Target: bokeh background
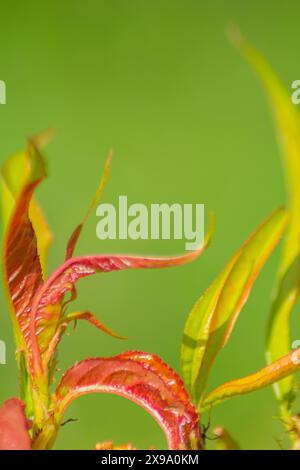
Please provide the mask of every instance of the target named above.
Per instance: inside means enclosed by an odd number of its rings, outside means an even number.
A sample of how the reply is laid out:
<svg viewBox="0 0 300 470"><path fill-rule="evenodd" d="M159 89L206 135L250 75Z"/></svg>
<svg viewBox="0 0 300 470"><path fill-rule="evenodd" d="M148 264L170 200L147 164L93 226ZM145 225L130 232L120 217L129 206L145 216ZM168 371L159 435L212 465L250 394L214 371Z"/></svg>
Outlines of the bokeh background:
<svg viewBox="0 0 300 470"><path fill-rule="evenodd" d="M233 252L272 209L286 200L279 152L271 118L263 92L252 71L226 39L224 29L230 21L238 24L243 33L265 54L287 86L300 77L299 62L300 41L299 24L300 4L293 0L252 1L238 0L55 0L22 2L12 0L0 2L0 78L7 83L7 104L0 107L0 161L24 146L26 137L53 125L57 136L46 150L49 166L49 178L37 192L55 235L49 262L50 272L62 261L67 240L74 227L81 219L99 181L108 150L114 148L114 161L103 201L116 203L119 195L127 195L130 202L205 203L206 212L215 211L217 228L211 247L197 262L183 267L159 271L134 271L101 275L81 281L76 308L90 309L112 328L129 337L126 342L115 341L83 322L63 340L60 349L60 366L62 370L85 357L117 354L126 349L141 349L157 353L178 371L180 342L186 317L194 302L219 272ZM130 441L140 448L165 446L164 436L158 426L142 409L120 397L94 395L75 401L66 416L80 419L62 428L56 449L90 448L97 442L111 438L118 444ZM279 254L278 249L264 269L240 318L231 339L214 368L209 387L254 371L264 365L265 327ZM224 424L245 449L278 448L278 440L287 439L278 420L275 400L271 388L248 396L237 398L215 409L212 415L212 425ZM98 241L95 232L97 218L92 214L80 241L77 253L119 252L165 254L184 251L184 241ZM0 401L18 393L13 342L4 295L1 290L0 338L7 342L7 366L0 366ZM297 338L297 322L295 317L293 339Z"/></svg>

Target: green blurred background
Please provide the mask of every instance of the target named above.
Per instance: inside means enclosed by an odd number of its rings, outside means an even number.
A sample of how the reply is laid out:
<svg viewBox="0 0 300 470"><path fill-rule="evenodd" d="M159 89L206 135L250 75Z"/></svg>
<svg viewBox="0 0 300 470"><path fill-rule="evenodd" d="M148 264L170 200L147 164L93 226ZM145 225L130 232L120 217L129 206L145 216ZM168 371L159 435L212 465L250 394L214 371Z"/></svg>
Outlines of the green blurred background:
<svg viewBox="0 0 300 470"><path fill-rule="evenodd" d="M186 317L194 302L222 268L232 253L269 212L286 199L278 148L270 114L262 91L252 71L225 38L224 29L229 22L236 22L243 32L267 57L288 87L299 77L299 57L300 45L299 24L300 4L292 0L250 0L78 0L25 1L9 0L0 3L0 78L7 83L7 104L0 107L0 161L24 146L25 138L50 126L56 128L56 137L46 150L49 166L49 177L37 194L55 234L48 269L53 270L63 259L66 242L75 225L80 221L97 186L109 148L114 148L114 161L103 201L115 203L119 195L127 195L130 202L205 203L207 213L216 212L217 229L211 247L197 262L180 268L158 271L123 272L97 276L80 282L76 308L90 309L112 328L129 337L126 342L115 341L83 322L62 341L60 352L60 366L62 370L84 357L116 354L124 350L135 348L157 353L178 371L181 336ZM164 437L158 426L142 409L120 397L94 395L75 401L66 416L80 419L62 428L55 448L91 448L95 442L110 439L118 443L132 441L138 448L165 447ZM251 372L264 365L264 337L270 298L279 254L278 249L268 263L257 282L229 343L218 360L211 378L210 387ZM276 417L276 404L271 388L227 403L213 410L212 425L222 424L228 428L243 447L248 449L279 448L276 440L286 438ZM96 218L94 214L85 228L76 253L119 252L165 254L183 252L184 241L99 241L95 236ZM0 338L7 343L7 366L0 366L0 401L17 394L17 386L13 344L6 303L1 291L1 319Z"/></svg>

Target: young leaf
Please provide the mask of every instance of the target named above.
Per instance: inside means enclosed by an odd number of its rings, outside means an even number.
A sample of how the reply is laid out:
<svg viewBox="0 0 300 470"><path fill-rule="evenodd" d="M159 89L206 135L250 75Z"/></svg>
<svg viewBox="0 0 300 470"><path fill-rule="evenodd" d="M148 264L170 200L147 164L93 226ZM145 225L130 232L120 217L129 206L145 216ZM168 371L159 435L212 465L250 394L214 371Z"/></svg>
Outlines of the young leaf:
<svg viewBox="0 0 300 470"><path fill-rule="evenodd" d="M102 194L106 184L110 169L112 157L112 152L110 151L105 167L104 172L97 190L95 195L91 202L86 214L82 222L76 227L71 236L69 240L67 245L66 256L66 260L72 257L77 243L84 225L90 214L92 210L95 206L97 202L100 198Z"/></svg>
<svg viewBox="0 0 300 470"><path fill-rule="evenodd" d="M96 192L90 204L83 220L74 230L68 242L66 251L66 255L65 260L72 258L79 238L86 222L91 212L102 195L104 189L106 185L106 182L109 174L112 158L112 151L110 151L104 170L104 172ZM71 292L71 299L67 302L66 302L64 306L71 301L77 299L77 291L74 283ZM110 334L108 328L106 333ZM112 334L111 336L117 336ZM97 326L95 322L93 323Z"/></svg>
<svg viewBox="0 0 300 470"><path fill-rule="evenodd" d="M287 222L287 214L283 208L279 208L261 225L233 257L220 275L198 301L189 315L185 328L181 352L181 367L184 381L196 402L201 401L206 387L209 374L216 357L228 340L238 316L250 293L252 287L260 271L280 239L282 235Z"/></svg>
<svg viewBox="0 0 300 470"><path fill-rule="evenodd" d="M191 402L181 379L171 368L155 355L134 351L130 351L111 358L97 358L85 360L79 363L65 373L53 397L53 422L57 429L60 425L65 411L72 401L82 395L93 393L111 393L122 396L136 403L149 412L162 428L166 436L169 450L201 449L201 441L199 427L198 414Z"/></svg>
<svg viewBox="0 0 300 470"><path fill-rule="evenodd" d="M140 269L161 268L181 265L192 261L198 257L208 245L210 235L210 231L203 246L193 252L189 252L181 256L170 258L159 258L107 255L100 255L71 258L64 263L61 267L54 272L38 291L32 303L32 308L30 320L30 342L34 347L35 350L39 349L42 353L49 347L49 342L55 333L57 327L61 321L61 302L65 294L69 292L73 292L75 283L81 278L100 272L108 272L129 269ZM35 364L34 367L37 372L42 370L41 355L35 354L34 360Z"/></svg>
<svg viewBox="0 0 300 470"><path fill-rule="evenodd" d="M18 398L13 398L6 401L0 408L0 450L31 450L31 442L28 431L29 426L24 413L24 405Z"/></svg>
<svg viewBox="0 0 300 470"><path fill-rule="evenodd" d="M120 336L98 320L99 319L89 311L79 311L77 312L73 312L69 314L63 315L58 324L53 336L48 338L48 344L47 348L44 352L43 357L43 367L46 371L48 367L49 368L56 367L56 358L55 353L62 336L66 329L69 323L74 322L76 323L79 320L86 320L100 330L112 337L119 339L127 339L123 336ZM52 361L54 358L54 363Z"/></svg>
<svg viewBox="0 0 300 470"><path fill-rule="evenodd" d="M30 150L28 147L25 151L17 153L6 161L3 165L0 171L0 177L2 218L4 233L7 229L11 218L26 183L29 179L33 168L31 162L31 158L29 154ZM29 217L33 225L37 238L38 252L42 267L44 278L46 274L47 253L52 239L52 235L40 207L34 199L30 202L29 213ZM39 149L46 144L50 137L49 131L32 138L35 147Z"/></svg>
<svg viewBox="0 0 300 470"><path fill-rule="evenodd" d="M79 320L86 320L100 330L112 337L119 339L126 339L125 337L118 334L113 331L105 325L92 313L88 311L79 311L77 312L73 312L64 316L62 320L62 322L64 322L69 323L74 321L75 322Z"/></svg>
<svg viewBox="0 0 300 470"><path fill-rule="evenodd" d="M294 351L283 357L257 372L241 379L231 381L223 384L211 392L205 399L202 405L201 410L203 411L224 401L239 395L250 393L266 387L279 381L300 370L300 347Z"/></svg>
<svg viewBox="0 0 300 470"><path fill-rule="evenodd" d="M43 281L42 269L39 257L38 242L30 216L34 216L34 221L37 229L42 228L37 232L41 241L40 246L46 248L49 237L45 222L37 205L30 206L34 190L46 175L45 165L34 142L28 144L27 152L17 155L7 162L2 169L1 177L5 210L3 214L6 231L4 243L4 272L7 290L12 312L15 334L18 348L25 347L24 340L28 335L30 303L36 291Z"/></svg>
<svg viewBox="0 0 300 470"><path fill-rule="evenodd" d="M45 218L43 213L40 207L37 203L34 198L33 198L29 207L29 218L32 222L33 228L37 238L37 249L39 257L42 270L43 279L46 279L47 269L48 252L52 241L52 233Z"/></svg>
<svg viewBox="0 0 300 470"><path fill-rule="evenodd" d="M290 200L290 222L284 247L278 277L278 286L276 295L271 308L266 349L267 360L269 364L289 352L290 347L289 316L299 296L300 280L300 187L299 183L300 177L300 119L299 114L290 97L265 59L254 47L246 41L238 31L230 30L230 37L235 46L239 49L257 73L267 93L273 114L283 154L283 162L286 174L287 188ZM294 398L294 378L290 376L276 385L275 390L277 397L283 405L289 408Z"/></svg>

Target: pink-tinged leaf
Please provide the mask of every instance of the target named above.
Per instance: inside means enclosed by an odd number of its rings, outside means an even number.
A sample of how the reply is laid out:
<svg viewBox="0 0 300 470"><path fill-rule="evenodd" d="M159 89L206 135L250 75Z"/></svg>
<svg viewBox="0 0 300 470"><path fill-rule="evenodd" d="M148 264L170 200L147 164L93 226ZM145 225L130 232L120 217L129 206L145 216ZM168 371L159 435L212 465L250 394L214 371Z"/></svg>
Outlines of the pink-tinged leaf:
<svg viewBox="0 0 300 470"><path fill-rule="evenodd" d="M66 261L72 257L83 228L91 212L100 198L104 190L109 173L112 159L112 151L110 151L106 162L103 175L101 179L95 195L90 204L83 220L74 230L67 244L66 257ZM74 320L84 319L88 321L99 329L113 337L120 339L124 339L124 337L118 335L108 328L89 312L76 312L62 319L64 322ZM76 299L77 295L75 284L74 284L71 291L71 299L64 304L64 309L67 304ZM60 331L55 332L54 336L60 338L64 328L60 328ZM60 314L60 306L57 305L56 310L58 317ZM51 351L51 345L48 349L47 354ZM70 318L76 314L78 318ZM54 337L53 343L57 342ZM44 362L48 363L47 357ZM43 343L43 339L41 339L41 343Z"/></svg>
<svg viewBox="0 0 300 470"><path fill-rule="evenodd" d="M126 337L120 335L115 332L102 323L94 314L88 311L79 311L77 312L73 312L64 316L62 321L67 323L79 321L77 320L86 320L97 328L110 336L115 338L118 339L126 339Z"/></svg>
<svg viewBox="0 0 300 470"><path fill-rule="evenodd" d="M27 151L23 154L17 155L16 160L8 161L2 170L2 183L10 188L10 203L5 221L6 231L4 242L4 273L11 309L18 349L25 348L24 338L28 336L30 307L34 295L43 281L43 277L38 248L38 241L30 217L30 207L32 215L39 215L39 220L43 222L42 240L46 232L46 226L43 218L36 205L31 206L32 197L35 189L46 175L45 164L34 143L30 142ZM17 162L24 171L19 176L11 174L10 164L14 169ZM34 219L38 227L39 225L38 218Z"/></svg>
<svg viewBox="0 0 300 470"><path fill-rule="evenodd" d="M30 322L30 341L35 351L40 350L42 354L48 347L49 343L62 319L61 316L61 302L65 294L69 292L74 293L74 285L81 278L89 276L96 273L107 273L113 271L117 271L131 269L145 269L162 268L183 265L196 259L205 249L208 245L211 235L210 229L203 245L193 252L188 252L181 256L165 258L138 257L122 255L103 255L87 256L72 258L68 260L50 276L48 280L40 287L33 301ZM33 366L36 372L41 372L43 368L41 355L35 354Z"/></svg>
<svg viewBox="0 0 300 470"><path fill-rule="evenodd" d="M13 398L6 401L0 408L0 450L31 450L31 441L28 432L28 423L24 413L24 405L18 398Z"/></svg>
<svg viewBox="0 0 300 470"><path fill-rule="evenodd" d="M60 425L66 408L79 396L91 393L112 393L126 398L138 404L151 414L156 420L165 433L169 449L177 450L192 449L202 449L198 414L189 397L180 378L171 368L155 355L134 351L130 351L111 358L97 358L85 360L79 363L65 373L52 399L53 417L54 423L57 429Z"/></svg>
<svg viewBox="0 0 300 470"><path fill-rule="evenodd" d="M43 353L43 365L45 368L51 364L51 360L54 355L61 338L67 327L69 323L75 322L75 325L78 320L86 320L94 326L105 333L114 338L122 340L126 339L126 337L119 335L109 328L104 324L92 313L88 311L80 311L76 312L73 312L62 317L54 334L50 340L48 346L47 350Z"/></svg>
<svg viewBox="0 0 300 470"><path fill-rule="evenodd" d="M97 190L95 195L91 202L87 212L82 222L76 227L71 236L69 240L67 245L66 256L66 260L72 257L77 243L84 225L90 214L92 210L95 206L97 202L100 198L105 187L106 183L109 173L111 164L112 156L112 152L110 151L105 167L104 172Z"/></svg>

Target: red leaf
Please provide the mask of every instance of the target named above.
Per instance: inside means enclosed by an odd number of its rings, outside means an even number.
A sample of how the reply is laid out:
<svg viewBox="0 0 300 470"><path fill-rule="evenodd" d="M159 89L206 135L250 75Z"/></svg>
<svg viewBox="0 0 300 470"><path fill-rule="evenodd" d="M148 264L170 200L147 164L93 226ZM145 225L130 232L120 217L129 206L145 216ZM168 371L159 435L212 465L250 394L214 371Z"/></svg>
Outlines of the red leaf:
<svg viewBox="0 0 300 470"><path fill-rule="evenodd" d="M102 323L94 314L88 311L79 311L77 312L73 312L69 314L64 317L64 322L69 323L73 321L76 322L79 320L85 320L92 324L97 328L112 337L119 339L126 339L126 337L120 335L115 332Z"/></svg>
<svg viewBox="0 0 300 470"><path fill-rule="evenodd" d="M28 431L28 424L24 412L25 405L17 398L12 398L5 402L0 409L0 450L31 450L31 443Z"/></svg>
<svg viewBox="0 0 300 470"><path fill-rule="evenodd" d="M189 252L181 256L170 258L161 258L139 257L120 255L99 255L78 257L67 260L61 267L57 269L41 287L33 300L30 321L30 342L35 351L40 350L44 352L54 334L56 328L61 314L61 302L64 295L68 292L74 292L74 285L80 278L92 275L98 272L106 272L123 270L128 269L138 269L161 268L181 265L191 261L197 258L207 246L209 239L209 235L206 241L202 247L193 252ZM36 372L41 372L43 368L40 354L35 354L33 361L33 367Z"/></svg>
<svg viewBox="0 0 300 470"><path fill-rule="evenodd" d="M82 395L93 393L111 393L119 395L131 400L141 406L153 416L165 433L169 449L177 450L184 449L201 449L201 441L198 414L189 397L180 378L171 368L155 355L134 351L130 351L111 358L97 358L85 360L79 363L65 373L53 397L53 409L55 425L59 427L65 410L73 400Z"/></svg>
<svg viewBox="0 0 300 470"><path fill-rule="evenodd" d="M4 243L4 254L5 276L10 299L16 318L18 326L24 337L28 336L29 320L30 309L32 300L37 289L42 284L43 278L41 265L38 252L37 238L30 219L29 214L30 203L35 189L45 175L45 170L44 163L33 143L29 144L28 152L24 154L26 164L30 169L20 189L20 193L16 200L14 209L10 219L7 232ZM15 336L19 338L17 331ZM17 347L21 347L19 343Z"/></svg>
<svg viewBox="0 0 300 470"><path fill-rule="evenodd" d="M64 316L57 329L55 333L52 337L50 341L48 346L47 351L43 357L43 361L44 365L49 364L51 359L55 352L63 334L67 327L69 323L73 322L77 322L79 320L86 320L100 330L112 337L119 339L127 339L123 336L119 335L113 331L96 318L91 312L87 311L79 311L77 312L73 312Z"/></svg>

